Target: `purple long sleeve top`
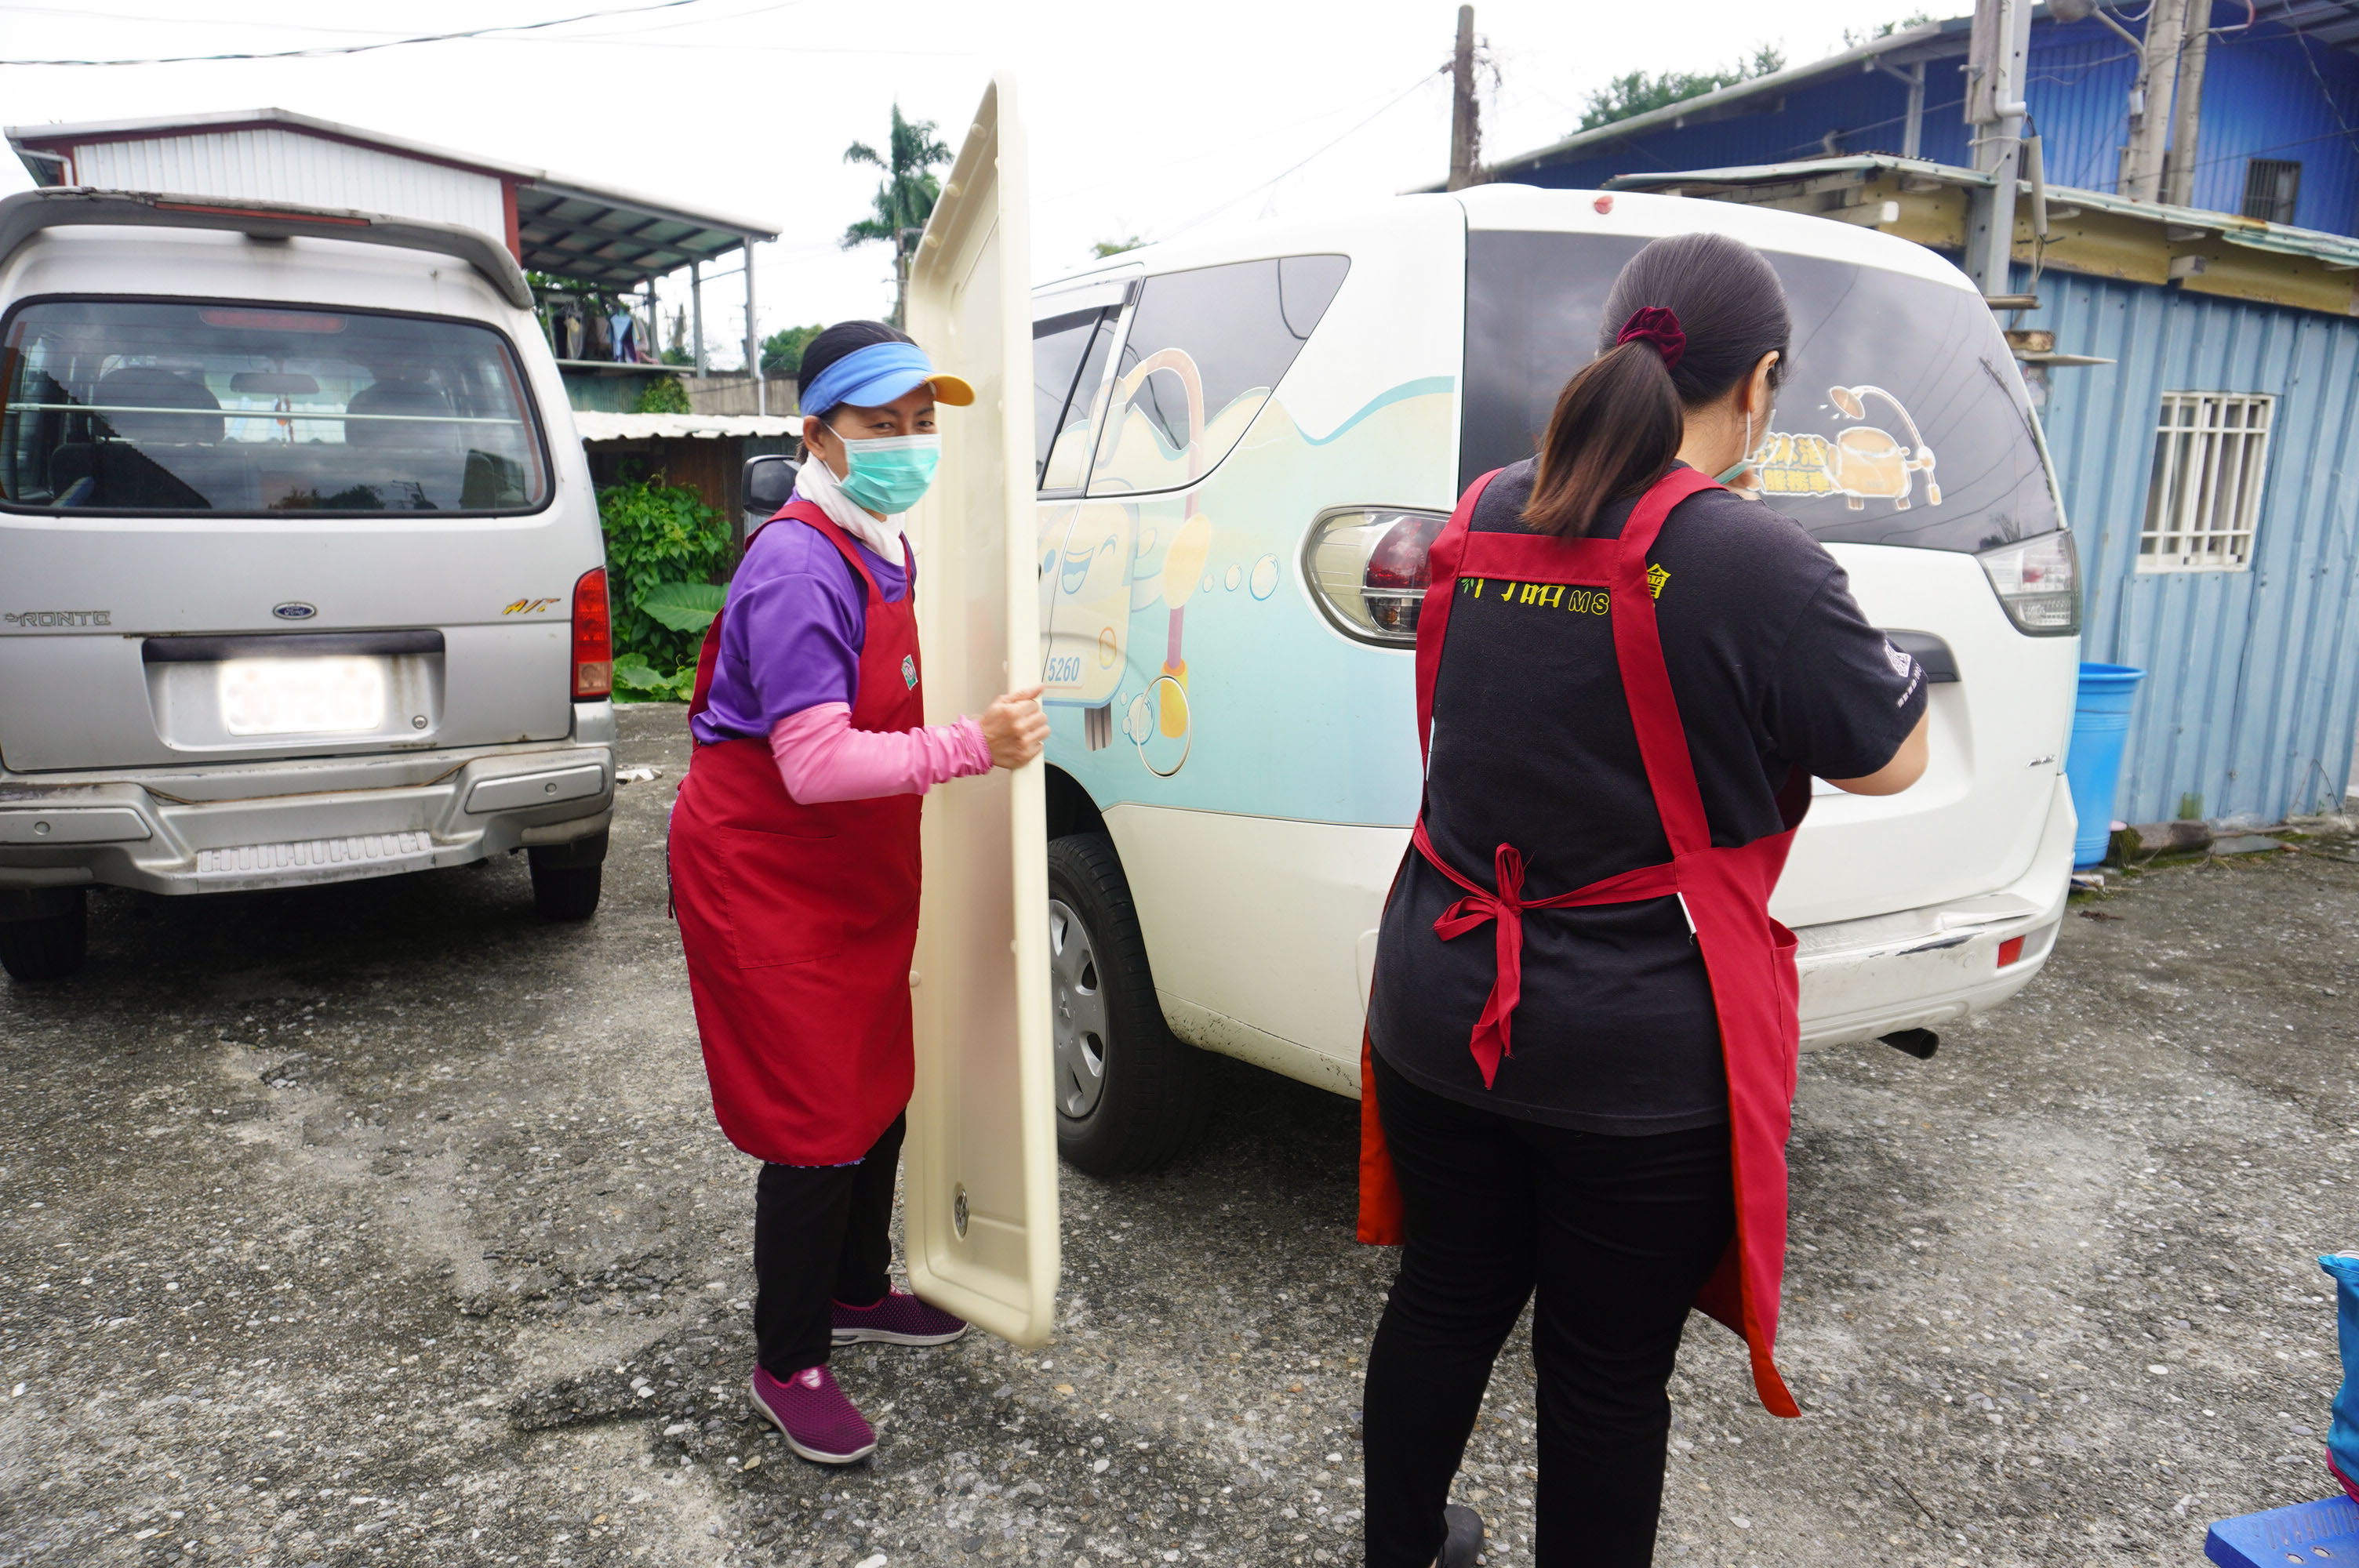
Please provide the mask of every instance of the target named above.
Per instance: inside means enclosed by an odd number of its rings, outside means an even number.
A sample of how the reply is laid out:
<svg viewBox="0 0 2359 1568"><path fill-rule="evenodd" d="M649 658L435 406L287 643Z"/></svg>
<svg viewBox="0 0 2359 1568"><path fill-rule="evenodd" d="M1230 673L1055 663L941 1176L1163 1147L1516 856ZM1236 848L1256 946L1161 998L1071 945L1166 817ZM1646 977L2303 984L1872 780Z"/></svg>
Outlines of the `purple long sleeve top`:
<svg viewBox="0 0 2359 1568"><path fill-rule="evenodd" d="M738 568L726 600L720 651L705 711L691 720L691 732L700 743L745 738L767 741L778 720L824 703L855 704L858 665L865 634L865 590L845 560L815 529L789 518L760 530ZM887 561L856 540L854 545L886 602L897 602L907 595L907 576L902 561Z"/></svg>

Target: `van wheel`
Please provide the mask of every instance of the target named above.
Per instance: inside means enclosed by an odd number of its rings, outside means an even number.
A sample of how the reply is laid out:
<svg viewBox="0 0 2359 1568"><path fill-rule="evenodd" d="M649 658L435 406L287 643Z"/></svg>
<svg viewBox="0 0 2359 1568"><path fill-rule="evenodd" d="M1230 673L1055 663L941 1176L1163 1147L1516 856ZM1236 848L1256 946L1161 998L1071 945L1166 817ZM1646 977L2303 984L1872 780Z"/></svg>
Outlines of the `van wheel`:
<svg viewBox="0 0 2359 1568"><path fill-rule="evenodd" d="M71 889L44 890L34 895L48 912L27 918L0 920L0 966L17 982L38 982L60 979L81 968L87 950L87 905L84 889Z"/></svg>
<svg viewBox="0 0 2359 1568"><path fill-rule="evenodd" d="M603 828L590 837L555 845L532 847L527 849L537 912L548 920L570 922L586 920L593 914L600 902L603 862L608 847L608 831Z"/></svg>
<svg viewBox="0 0 2359 1568"><path fill-rule="evenodd" d="M1161 1013L1129 889L1111 840L1101 832L1054 838L1048 847L1054 1082L1060 1153L1074 1167L1093 1175L1114 1176L1158 1169L1184 1152L1200 1136L1207 1115L1209 1088L1202 1057L1171 1033Z"/></svg>
<svg viewBox="0 0 2359 1568"><path fill-rule="evenodd" d="M577 922L591 918L600 903L603 866L552 868L534 864L530 871L536 910L542 917L552 921Z"/></svg>

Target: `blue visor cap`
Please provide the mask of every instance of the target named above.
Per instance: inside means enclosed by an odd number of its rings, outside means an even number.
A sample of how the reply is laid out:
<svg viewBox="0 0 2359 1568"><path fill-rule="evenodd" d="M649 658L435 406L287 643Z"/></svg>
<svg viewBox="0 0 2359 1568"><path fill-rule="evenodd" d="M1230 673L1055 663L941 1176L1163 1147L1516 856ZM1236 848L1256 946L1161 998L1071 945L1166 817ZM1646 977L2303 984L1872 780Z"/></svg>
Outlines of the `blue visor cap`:
<svg viewBox="0 0 2359 1568"><path fill-rule="evenodd" d="M954 406L967 406L974 401L973 390L961 377L935 373L925 351L915 344L889 341L867 345L836 361L799 391L799 402L804 414L823 416L842 403L863 407L883 407L921 385L931 385L938 402Z"/></svg>

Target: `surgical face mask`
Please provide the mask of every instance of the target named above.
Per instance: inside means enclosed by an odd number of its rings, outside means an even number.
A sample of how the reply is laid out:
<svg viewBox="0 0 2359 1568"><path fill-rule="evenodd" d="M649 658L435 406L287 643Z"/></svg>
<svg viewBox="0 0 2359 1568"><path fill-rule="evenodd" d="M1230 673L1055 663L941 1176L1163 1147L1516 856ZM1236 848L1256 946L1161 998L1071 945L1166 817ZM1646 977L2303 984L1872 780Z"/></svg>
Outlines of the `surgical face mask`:
<svg viewBox="0 0 2359 1568"><path fill-rule="evenodd" d="M928 492L940 458L940 440L938 434L859 439L841 437L847 457L847 471L840 482L844 493L855 503L873 512L892 515L905 513Z"/></svg>
<svg viewBox="0 0 2359 1568"><path fill-rule="evenodd" d="M1730 483L1752 466L1754 450L1753 431L1753 416L1748 409L1745 417L1746 428L1745 449L1738 461L1714 476L1715 482L1725 485Z"/></svg>

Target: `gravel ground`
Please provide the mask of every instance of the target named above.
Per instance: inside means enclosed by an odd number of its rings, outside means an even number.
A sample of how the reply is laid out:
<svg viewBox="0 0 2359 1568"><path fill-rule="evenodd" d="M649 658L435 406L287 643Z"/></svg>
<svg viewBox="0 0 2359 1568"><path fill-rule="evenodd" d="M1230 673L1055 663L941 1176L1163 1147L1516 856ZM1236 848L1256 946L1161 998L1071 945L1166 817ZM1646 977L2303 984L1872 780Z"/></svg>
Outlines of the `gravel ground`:
<svg viewBox="0 0 2359 1568"><path fill-rule="evenodd" d="M1064 1320L1053 1346L1027 1355L982 1336L934 1351L863 1348L837 1365L884 1434L876 1460L844 1471L804 1465L745 1416L751 1166L712 1129L661 876L662 812L685 761L677 708L626 709L624 756L665 774L624 789L603 910L586 928L538 924L520 864L202 903L102 894L89 968L62 985L0 992L0 1563L777 1563L785 1565L1356 1563L1358 1368L1393 1260L1350 1239L1353 1106L1223 1061L1223 1107L1203 1149L1160 1176L1110 1184L1066 1173ZM1680 1371L1661 1561L1727 1564L2195 1563L2207 1519L2323 1495L2321 1436L2337 1373L2321 1251L2359 1245L2359 1101L2348 1066L2354 846L2316 839L2298 854L2156 870L2067 921L2057 958L2028 994L1919 1064L1877 1045L1814 1054L1803 1069L1783 1362L1809 1413L1785 1423L1752 1409L1736 1340L1698 1319ZM1458 1487L1493 1522L1492 1563L1529 1562L1530 1373L1521 1336L1511 1345Z"/></svg>

